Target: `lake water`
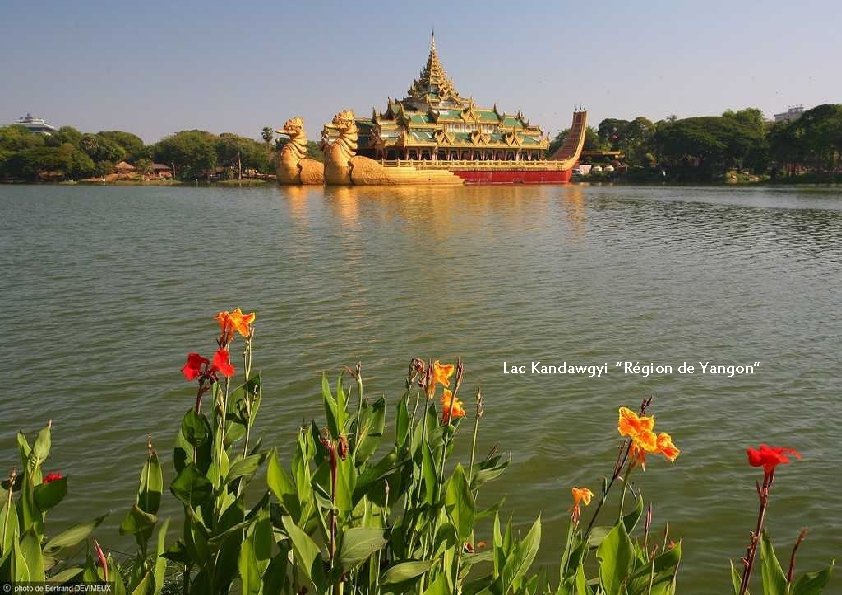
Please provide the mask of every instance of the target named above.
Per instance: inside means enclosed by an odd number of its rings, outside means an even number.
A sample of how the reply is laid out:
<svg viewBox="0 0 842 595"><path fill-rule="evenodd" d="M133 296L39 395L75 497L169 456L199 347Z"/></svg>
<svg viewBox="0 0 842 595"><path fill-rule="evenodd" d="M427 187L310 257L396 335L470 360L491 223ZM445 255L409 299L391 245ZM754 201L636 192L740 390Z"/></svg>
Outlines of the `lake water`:
<svg viewBox="0 0 842 595"><path fill-rule="evenodd" d="M656 527L669 520L672 537L685 539L681 592L718 594L729 591L728 559L742 556L756 517L755 482L763 473L747 465L744 448L761 442L798 448L805 458L778 470L767 525L784 559L801 526L811 530L799 553L799 570L817 567L842 553L841 429L842 277L842 193L837 189L800 190L660 187L471 187L454 189L37 187L0 186L0 330L7 344L0 352L0 451L5 469L16 463L15 430L35 431L54 419L53 466L70 476L71 493L51 517L59 524L115 510L99 541L119 544L115 526L131 503L149 432L161 453L168 453L180 418L195 394L178 372L188 351L212 352L216 310L238 307L257 311L256 364L265 375L260 425L266 443L289 453L289 439L302 421L321 416L318 397L320 373L362 360L369 394L385 393L392 403L401 393L406 363L414 356L452 361L461 354L467 365L465 396L481 383L486 403L479 451L496 444L512 453L513 464L503 478L482 493L486 504L505 495L507 509L524 526L540 512L545 523L541 562L552 562L566 530L571 485L597 487L611 469L617 444L617 408L653 394L657 428L670 433L683 452L675 464L653 459L635 481L654 504ZM504 374L504 365L536 362L609 365L603 377ZM757 364L753 375L702 375L698 362L731 365ZM636 375L615 366L624 361L674 366L673 374ZM677 373L684 361L697 366L694 374Z"/></svg>

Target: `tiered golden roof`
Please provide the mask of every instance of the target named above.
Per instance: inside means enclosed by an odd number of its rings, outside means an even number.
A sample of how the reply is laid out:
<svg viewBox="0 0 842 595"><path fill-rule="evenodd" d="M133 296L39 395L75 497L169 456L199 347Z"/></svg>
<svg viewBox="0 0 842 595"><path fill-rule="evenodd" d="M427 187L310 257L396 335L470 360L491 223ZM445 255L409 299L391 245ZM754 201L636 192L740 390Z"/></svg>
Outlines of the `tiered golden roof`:
<svg viewBox="0 0 842 595"><path fill-rule="evenodd" d="M414 81L408 91L409 97L429 104L436 105L443 101L451 101L462 104L462 100L442 65L437 52L434 35L432 35L427 63L420 73L419 78Z"/></svg>

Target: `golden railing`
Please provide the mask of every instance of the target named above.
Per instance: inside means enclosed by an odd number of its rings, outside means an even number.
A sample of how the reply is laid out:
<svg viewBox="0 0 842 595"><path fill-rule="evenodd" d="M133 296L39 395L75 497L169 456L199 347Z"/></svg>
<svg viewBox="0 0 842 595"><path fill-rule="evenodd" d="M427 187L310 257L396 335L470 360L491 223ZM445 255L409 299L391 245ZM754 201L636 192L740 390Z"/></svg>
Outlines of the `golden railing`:
<svg viewBox="0 0 842 595"><path fill-rule="evenodd" d="M398 159L396 160L377 160L380 164L386 167L413 167L419 170L429 170L434 169L454 171L464 169L474 171L480 171L484 170L491 171L497 170L514 171L557 171L563 169L568 165L565 161L557 160L542 160L530 161L500 160L420 160Z"/></svg>

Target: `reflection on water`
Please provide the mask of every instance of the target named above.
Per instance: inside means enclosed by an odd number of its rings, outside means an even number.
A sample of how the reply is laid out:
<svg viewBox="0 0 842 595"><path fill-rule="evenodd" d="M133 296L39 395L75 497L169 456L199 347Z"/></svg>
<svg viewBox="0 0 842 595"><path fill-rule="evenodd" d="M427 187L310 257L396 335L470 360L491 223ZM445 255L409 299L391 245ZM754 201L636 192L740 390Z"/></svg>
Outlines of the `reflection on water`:
<svg viewBox="0 0 842 595"><path fill-rule="evenodd" d="M655 525L669 521L674 535L686 537L686 558L681 581L687 592L719 594L728 583L727 558L741 556L755 507L754 472L744 461L744 447L764 442L797 447L806 457L777 476L770 529L781 544L806 524L811 537L799 552L801 568L815 566L839 552L839 415L838 355L842 349L842 198L838 192L711 188L635 188L580 186L425 188L269 187L262 189L3 187L0 195L0 293L9 306L0 310L0 327L12 346L0 352L5 383L0 400L0 449L8 466L14 463L14 429L35 430L50 417L55 422L55 466L72 477L70 497L56 512L59 523L131 502L148 431L165 454L174 426L193 398L178 372L185 353L213 349L213 312L236 306L257 310L257 363L267 380L260 426L267 444L284 446L300 422L321 415L316 397L320 375L362 360L369 390L393 401L401 392L405 363L414 356L467 360L466 391L481 383L487 401L479 449L511 449L514 462L506 477L483 492L487 505L504 495L517 523L527 523L540 511L545 522L542 561L548 563L565 529L570 485L597 487L614 458L616 409L654 393L659 426L671 432L684 453L674 465L654 461L635 481L655 502ZM761 362L758 375L730 379L700 375L640 378L612 371L603 379L502 375L502 362L529 364L532 360L602 364L625 360L676 364L684 361Z"/></svg>

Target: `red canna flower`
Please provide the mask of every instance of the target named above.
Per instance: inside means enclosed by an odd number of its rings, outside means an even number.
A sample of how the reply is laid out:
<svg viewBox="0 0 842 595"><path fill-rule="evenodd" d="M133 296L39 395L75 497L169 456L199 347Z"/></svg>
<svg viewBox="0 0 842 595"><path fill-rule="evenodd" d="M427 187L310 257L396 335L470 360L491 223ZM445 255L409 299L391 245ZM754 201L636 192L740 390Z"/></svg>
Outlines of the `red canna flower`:
<svg viewBox="0 0 842 595"><path fill-rule="evenodd" d="M235 371L234 367L231 364L229 358L229 352L223 348L216 351L213 360L211 369L213 373L217 371L229 378L234 375Z"/></svg>
<svg viewBox="0 0 842 595"><path fill-rule="evenodd" d="M794 456L798 459L801 459L801 454L793 448L785 447L771 447L764 444L761 444L758 450L750 447L746 449L748 461L751 466L764 468L764 474L768 477L773 473L777 465L782 464L788 464L790 461L788 457L790 455Z"/></svg>
<svg viewBox="0 0 842 595"><path fill-rule="evenodd" d="M42 484L48 484L54 481L58 480L63 479L63 475L59 472L52 472L44 476L42 480Z"/></svg>
<svg viewBox="0 0 842 595"><path fill-rule="evenodd" d="M100 545L95 539L94 541L94 547L95 553L97 560L97 565L101 567L103 574L105 582L108 582L109 571L108 566L107 558Z"/></svg>
<svg viewBox="0 0 842 595"><path fill-rule="evenodd" d="M183 375L188 381L192 381L198 377L203 372L203 368L210 364L209 359L202 357L199 353L192 353L188 353L187 361L181 370Z"/></svg>

